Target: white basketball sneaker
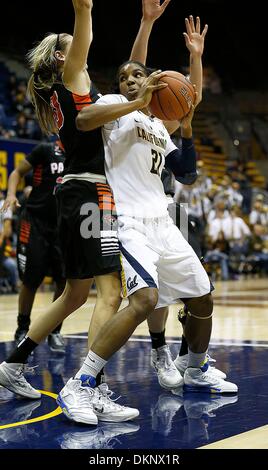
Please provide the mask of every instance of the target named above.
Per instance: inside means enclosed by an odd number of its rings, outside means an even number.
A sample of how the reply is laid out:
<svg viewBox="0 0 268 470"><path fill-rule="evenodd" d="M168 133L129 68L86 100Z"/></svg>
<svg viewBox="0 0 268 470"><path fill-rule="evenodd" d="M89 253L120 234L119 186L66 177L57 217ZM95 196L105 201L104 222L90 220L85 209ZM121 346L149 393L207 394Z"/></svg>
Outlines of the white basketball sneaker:
<svg viewBox="0 0 268 470"><path fill-rule="evenodd" d="M183 356L179 356L179 354L178 354L174 361L174 363L176 367L179 371L182 376L183 376L188 366L188 361L189 355L187 354ZM210 363L215 363L216 361L217 360L213 359L207 354L206 357L206 361L209 363L210 367L210 372L220 378L224 380L227 377L225 373L215 367L210 365Z"/></svg>
<svg viewBox="0 0 268 470"><path fill-rule="evenodd" d="M188 367L184 374L184 392L197 392L217 394L226 393L238 393L238 388L236 384L226 381L217 376L212 372L211 374L210 367L206 364L200 368L194 368Z"/></svg>
<svg viewBox="0 0 268 470"><path fill-rule="evenodd" d="M100 421L111 422L122 422L126 421L131 420L139 416L139 411L138 409L120 405L110 398L115 393L111 391L106 383L101 383L95 390L95 395L93 401L94 411L96 415Z"/></svg>
<svg viewBox="0 0 268 470"><path fill-rule="evenodd" d="M30 385L24 376L24 372L29 372L33 370L33 369L24 364L19 363L10 363L2 362L0 365L0 385L6 388L10 391L21 396L32 399L38 399L41 397L41 393Z"/></svg>
<svg viewBox="0 0 268 470"><path fill-rule="evenodd" d="M159 348L151 350L151 365L155 370L157 374L159 383L162 388L170 390L178 387L183 384L183 379L180 373L174 364L170 351L169 346L165 345Z"/></svg>
<svg viewBox="0 0 268 470"><path fill-rule="evenodd" d="M98 419L94 411L93 403L96 393L95 389L91 387L87 384L83 386L83 383L80 379L70 378L66 384L60 392L56 400L58 404L67 418L76 422L94 425L97 425Z"/></svg>

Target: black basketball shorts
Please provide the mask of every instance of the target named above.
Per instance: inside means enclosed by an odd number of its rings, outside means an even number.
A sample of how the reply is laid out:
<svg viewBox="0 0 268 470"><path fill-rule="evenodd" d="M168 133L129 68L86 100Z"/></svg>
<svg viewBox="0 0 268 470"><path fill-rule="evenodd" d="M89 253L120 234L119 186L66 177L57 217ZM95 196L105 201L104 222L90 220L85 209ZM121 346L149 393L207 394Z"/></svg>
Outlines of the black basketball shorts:
<svg viewBox="0 0 268 470"><path fill-rule="evenodd" d="M65 272L67 279L85 279L100 275L116 272L121 270L119 245L117 235L117 220L112 192L108 184L102 183L95 183L73 179L57 186L56 193L59 233L64 262L66 271Z"/></svg>
<svg viewBox="0 0 268 470"><path fill-rule="evenodd" d="M64 279L64 271L63 260L59 242L58 230L56 225L32 215L26 208L21 215L19 224L17 248L17 259L19 275L22 282L29 288L37 289L42 282L45 276L52 276L55 281L59 281Z"/></svg>

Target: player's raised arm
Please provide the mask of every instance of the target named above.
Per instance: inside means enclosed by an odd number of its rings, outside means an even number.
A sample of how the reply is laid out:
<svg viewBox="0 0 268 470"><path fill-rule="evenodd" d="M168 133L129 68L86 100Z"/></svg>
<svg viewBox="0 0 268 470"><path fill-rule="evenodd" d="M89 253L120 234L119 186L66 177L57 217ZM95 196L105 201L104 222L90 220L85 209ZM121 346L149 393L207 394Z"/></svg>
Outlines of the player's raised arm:
<svg viewBox="0 0 268 470"><path fill-rule="evenodd" d="M197 98L195 106L199 104L202 99L203 73L202 58L204 47L205 37L208 29L208 25L206 24L201 32L200 18L196 16L196 22L192 15L185 19L186 29L187 32L183 33L185 40L186 46L190 53L190 82L196 86Z"/></svg>
<svg viewBox="0 0 268 470"><path fill-rule="evenodd" d="M84 71L87 65L87 59L91 43L93 38L92 23L92 18L91 14L92 10L93 2L92 0L72 0L75 14L75 22L74 26L73 39L72 41L64 62L63 78L65 85L78 88L77 92L79 93L80 84L79 81L79 74Z"/></svg>
<svg viewBox="0 0 268 470"><path fill-rule="evenodd" d="M142 0L142 17L140 27L131 51L130 60L138 61L145 65L147 58L148 44L153 25L156 20L162 15L171 0L166 0L161 4L161 0Z"/></svg>
<svg viewBox="0 0 268 470"><path fill-rule="evenodd" d="M201 102L202 98L203 74L202 59L204 48L205 37L208 29L208 25L204 26L202 33L201 32L200 18L198 16L195 23L193 16L191 15L185 19L186 29L187 32L183 33L185 40L186 46L190 53L190 79L191 83L195 86L196 94L196 99L194 105L195 107ZM175 121L165 121L164 124L170 134L172 134L180 127L180 123Z"/></svg>

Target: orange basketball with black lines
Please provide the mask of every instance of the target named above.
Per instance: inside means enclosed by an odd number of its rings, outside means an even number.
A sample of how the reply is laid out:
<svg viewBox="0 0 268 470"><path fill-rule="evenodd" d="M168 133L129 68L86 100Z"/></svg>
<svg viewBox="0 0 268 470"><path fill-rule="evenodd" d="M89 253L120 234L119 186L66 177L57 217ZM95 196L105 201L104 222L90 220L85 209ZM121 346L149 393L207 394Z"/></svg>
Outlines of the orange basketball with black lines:
<svg viewBox="0 0 268 470"><path fill-rule="evenodd" d="M174 71L165 71L166 75L160 81L166 83L169 85L168 86L153 93L151 103L150 101L149 108L150 112L159 119L170 121L176 120L180 121L188 114L195 99L195 91L193 86L189 80L181 73Z"/></svg>

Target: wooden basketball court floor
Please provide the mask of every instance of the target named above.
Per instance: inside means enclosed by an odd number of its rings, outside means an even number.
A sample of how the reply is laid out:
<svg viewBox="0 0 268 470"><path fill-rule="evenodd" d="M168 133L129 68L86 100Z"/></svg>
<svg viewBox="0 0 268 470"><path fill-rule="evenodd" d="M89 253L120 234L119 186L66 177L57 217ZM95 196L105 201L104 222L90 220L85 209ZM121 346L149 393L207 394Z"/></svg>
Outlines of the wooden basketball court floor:
<svg viewBox="0 0 268 470"><path fill-rule="evenodd" d="M160 388L155 374L150 365L150 342L146 323L141 324L129 341L110 361L107 370L108 383L113 390L122 397L122 402L140 408L140 417L132 422L116 424L101 424L97 427L91 426L80 426L69 421L62 415L55 401L58 392L79 367L87 352L86 334L95 299L94 295L90 295L86 304L65 321L62 330L66 343L66 355L51 353L46 343L37 348L30 360L31 365L39 365L34 376L28 378L33 385L43 391L41 400L22 400L0 386L0 449L204 449L268 449L268 286L267 279L261 278L216 283L214 294L215 305L212 337L209 353L217 361L216 366L226 372L229 380L238 384L239 392L237 396L211 396L204 394L173 394ZM0 295L0 361L5 359L14 346L13 340L17 313L17 295ZM178 306L172 306L170 311L166 332L173 356L177 355L182 329L177 319ZM39 292L36 297L32 317L44 311L52 298L52 292Z"/></svg>

